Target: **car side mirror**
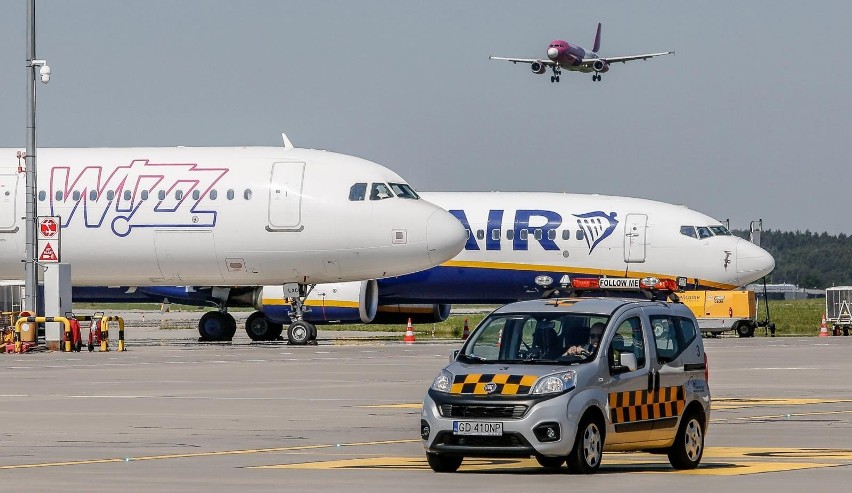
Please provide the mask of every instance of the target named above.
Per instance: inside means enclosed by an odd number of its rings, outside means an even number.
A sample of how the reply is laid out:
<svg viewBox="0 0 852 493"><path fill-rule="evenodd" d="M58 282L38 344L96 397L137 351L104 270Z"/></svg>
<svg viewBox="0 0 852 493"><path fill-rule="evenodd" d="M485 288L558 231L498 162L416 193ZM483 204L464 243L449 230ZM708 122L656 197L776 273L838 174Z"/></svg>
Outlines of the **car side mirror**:
<svg viewBox="0 0 852 493"><path fill-rule="evenodd" d="M610 361L610 371L612 375L635 371L638 367L636 357L633 353L625 352L619 352L615 351L611 354Z"/></svg>

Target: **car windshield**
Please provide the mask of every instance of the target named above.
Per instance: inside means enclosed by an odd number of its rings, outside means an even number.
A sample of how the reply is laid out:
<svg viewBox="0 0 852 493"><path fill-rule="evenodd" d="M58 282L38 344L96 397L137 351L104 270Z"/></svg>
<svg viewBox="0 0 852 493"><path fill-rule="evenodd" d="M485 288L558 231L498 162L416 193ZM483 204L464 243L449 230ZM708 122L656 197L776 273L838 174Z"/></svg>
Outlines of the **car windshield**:
<svg viewBox="0 0 852 493"><path fill-rule="evenodd" d="M597 352L598 342L609 319L606 315L570 313L561 314L547 313L514 313L512 314L494 314L488 317L474 332L460 354L459 358L472 363L545 363L572 364L591 360Z"/></svg>

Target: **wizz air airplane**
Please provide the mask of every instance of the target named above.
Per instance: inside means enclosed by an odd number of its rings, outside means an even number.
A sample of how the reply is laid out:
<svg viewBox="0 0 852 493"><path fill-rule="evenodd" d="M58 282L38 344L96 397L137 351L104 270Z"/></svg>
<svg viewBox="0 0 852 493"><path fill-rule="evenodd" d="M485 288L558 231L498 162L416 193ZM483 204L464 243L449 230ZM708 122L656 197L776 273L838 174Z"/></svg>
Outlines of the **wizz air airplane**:
<svg viewBox="0 0 852 493"><path fill-rule="evenodd" d="M417 273L367 281L318 285L307 300L306 319L319 323L337 321L360 322L397 322L410 317L416 322L443 321L449 314L450 304L494 304L548 296L568 285L573 276L687 278L690 287L728 289L760 279L774 269L774 257L756 245L733 235L718 221L682 206L638 198L543 192L450 192L420 194L426 199L449 210L463 224L468 236L464 249L456 257L435 267ZM286 303L280 286L260 286L242 291L240 299L259 310L249 317L245 329L253 340L266 340L279 332L278 327L289 322L290 306ZM75 293L75 299L100 300L152 299L201 304L209 300L210 291L173 287L130 290L126 288Z"/></svg>
<svg viewBox="0 0 852 493"><path fill-rule="evenodd" d="M529 64L533 74L544 74L549 67L552 71L551 82L559 82L562 69L584 73L593 72L593 81L600 81L602 73L608 72L611 64L618 62L624 63L634 60L646 60L650 58L671 54L675 51L626 56L604 57L598 56L601 40L601 24L599 23L597 29L593 47L591 51L587 51L578 45L573 45L563 40L551 40L546 52L548 59L509 58L491 56L489 59L510 61L515 64L520 63Z"/></svg>
<svg viewBox="0 0 852 493"><path fill-rule="evenodd" d="M285 136L285 147L183 148L100 148L38 149L37 215L60 217L61 262L70 264L73 286L191 286L206 290L208 303L219 308L203 315L198 328L203 339L231 339L237 326L227 310L230 303L255 291L257 286L277 285L295 308L287 334L294 342L306 342L316 329L300 317L303 302L314 284L353 281L400 275L432 267L453 258L465 245L466 233L455 216L421 198L399 175L371 161L331 152L293 148ZM16 149L0 149L0 279L21 278L25 248L25 178Z"/></svg>

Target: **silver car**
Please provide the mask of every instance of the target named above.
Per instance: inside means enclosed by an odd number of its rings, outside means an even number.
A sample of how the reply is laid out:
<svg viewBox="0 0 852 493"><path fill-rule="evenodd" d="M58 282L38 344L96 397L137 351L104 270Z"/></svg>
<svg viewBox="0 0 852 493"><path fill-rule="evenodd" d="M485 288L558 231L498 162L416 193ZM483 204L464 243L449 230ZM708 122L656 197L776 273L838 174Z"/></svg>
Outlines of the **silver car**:
<svg viewBox="0 0 852 493"><path fill-rule="evenodd" d="M435 379L424 400L421 417L421 437L431 469L437 472L456 472L465 457L535 457L544 468L560 468L566 461L571 472L592 474L599 468L604 451L644 450L666 453L672 466L678 469L697 468L703 453L710 408L707 360L693 313L681 303L614 298L540 300L512 303L493 312L481 322L448 366Z"/></svg>

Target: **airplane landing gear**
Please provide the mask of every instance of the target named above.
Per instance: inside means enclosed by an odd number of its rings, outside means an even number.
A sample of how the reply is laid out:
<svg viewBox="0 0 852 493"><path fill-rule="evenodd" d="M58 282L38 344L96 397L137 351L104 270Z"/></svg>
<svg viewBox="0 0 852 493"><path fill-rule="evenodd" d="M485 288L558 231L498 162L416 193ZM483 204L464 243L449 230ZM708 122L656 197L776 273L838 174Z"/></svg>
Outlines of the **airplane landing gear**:
<svg viewBox="0 0 852 493"><path fill-rule="evenodd" d="M316 327L312 324L303 320L304 311L304 301L316 285L314 284L309 285L303 284L299 284L298 295L290 299L292 310L290 318L294 321L288 326L288 343L295 345L316 344L316 338L317 332Z"/></svg>
<svg viewBox="0 0 852 493"><path fill-rule="evenodd" d="M236 329L236 323L233 317L228 313L224 311L212 311L204 314L201 318L198 325L199 335L199 341L231 341L235 335Z"/></svg>
<svg viewBox="0 0 852 493"><path fill-rule="evenodd" d="M601 81L601 75L599 73L595 73L593 76L593 81Z"/></svg>
<svg viewBox="0 0 852 493"><path fill-rule="evenodd" d="M274 322L268 319L262 311L256 311L249 316L245 324L245 330L250 339L254 341L271 341L280 340L283 329L283 324Z"/></svg>
<svg viewBox="0 0 852 493"><path fill-rule="evenodd" d="M561 71L556 65L552 66L553 75L551 77L551 82L554 83L558 83L560 80Z"/></svg>

